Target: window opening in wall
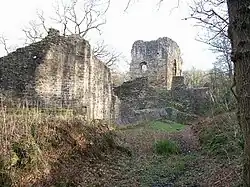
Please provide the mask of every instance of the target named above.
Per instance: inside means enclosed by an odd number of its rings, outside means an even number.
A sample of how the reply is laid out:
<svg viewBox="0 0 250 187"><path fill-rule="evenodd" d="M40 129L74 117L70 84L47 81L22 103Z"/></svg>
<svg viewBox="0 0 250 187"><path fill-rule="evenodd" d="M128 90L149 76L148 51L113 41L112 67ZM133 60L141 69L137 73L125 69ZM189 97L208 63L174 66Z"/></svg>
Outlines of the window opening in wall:
<svg viewBox="0 0 250 187"><path fill-rule="evenodd" d="M141 62L140 64L141 70L142 72L146 72L148 69L147 63L145 62Z"/></svg>
<svg viewBox="0 0 250 187"><path fill-rule="evenodd" d="M3 73L1 69L0 70L0 83L4 82L3 81Z"/></svg>
<svg viewBox="0 0 250 187"><path fill-rule="evenodd" d="M176 76L177 74L177 64L175 59L174 58L173 69L173 75Z"/></svg>

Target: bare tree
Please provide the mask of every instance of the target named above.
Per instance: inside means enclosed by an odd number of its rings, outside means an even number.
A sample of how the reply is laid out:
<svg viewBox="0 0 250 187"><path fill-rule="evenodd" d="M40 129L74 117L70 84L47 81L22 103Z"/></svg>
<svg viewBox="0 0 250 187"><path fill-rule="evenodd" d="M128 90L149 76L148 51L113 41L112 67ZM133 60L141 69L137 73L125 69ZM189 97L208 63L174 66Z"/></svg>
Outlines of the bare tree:
<svg viewBox="0 0 250 187"><path fill-rule="evenodd" d="M209 45L210 50L218 55L216 62L214 64L215 68L221 68L222 72L228 72L228 76L231 80L233 73L233 63L230 58L231 50L230 39L229 41L227 29L228 30L229 19L227 9L227 5L225 0L196 0L193 4L189 6L191 10L190 17L185 18L185 20L191 19L195 20L195 26L202 27L202 35L198 36L197 40L206 44Z"/></svg>
<svg viewBox="0 0 250 187"><path fill-rule="evenodd" d="M106 23L105 16L104 16L107 10L107 6L109 6L109 1L105 2L101 2L100 0L90 0L82 2L78 0L72 0L69 5L66 4L62 1L54 6L55 12L55 17L51 17L57 24L61 24L63 26L62 30L64 35L71 34L77 34L81 36L83 38L85 38L87 34L91 31L94 31L101 32L101 26L105 24ZM103 7L107 2L107 4L103 9Z"/></svg>
<svg viewBox="0 0 250 187"><path fill-rule="evenodd" d="M191 12L190 17L184 18L187 19L195 19L196 21L196 26L202 27L204 31L208 31L209 39L210 41L217 37L222 35L227 36L227 30L229 22L228 14L227 12L226 1L224 0L197 0L199 1L194 1L194 4L189 6L191 10Z"/></svg>
<svg viewBox="0 0 250 187"><path fill-rule="evenodd" d="M43 30L41 27L41 23L36 22L38 21L33 20L29 22L28 26L27 26L23 29L21 30L24 32L25 36L25 43L26 45L32 43L36 42L42 39L45 35L46 32L47 34L47 30Z"/></svg>
<svg viewBox="0 0 250 187"><path fill-rule="evenodd" d="M100 59L105 62L108 67L110 67L114 65L120 58L121 57L121 53L119 53L115 50L113 49L109 49L107 44L106 46L104 42L105 41L99 41L101 42L97 42L97 43L93 48L93 54L99 59Z"/></svg>
<svg viewBox="0 0 250 187"><path fill-rule="evenodd" d="M130 77L129 72L123 72L118 70L112 69L111 72L111 76L113 85L115 86L119 86L125 82L129 81L130 79L131 81Z"/></svg>
<svg viewBox="0 0 250 187"><path fill-rule="evenodd" d="M28 26L26 26L23 30L28 40L30 40L30 43L37 41L44 37L47 33L49 28L48 23L52 24L57 27L59 27L61 32L64 36L73 34L77 34L84 38L86 37L88 33L96 31L100 33L101 31L101 27L106 23L105 14L107 10L106 6L110 5L106 5L103 9L105 2L101 4L101 0L83 0L85 1L77 0L71 0L68 5L62 0L59 3L58 0L54 6L54 13L51 17L47 18L42 10L37 11L37 19L30 21Z"/></svg>
<svg viewBox="0 0 250 187"><path fill-rule="evenodd" d="M62 32L63 36L66 36L66 32L67 34L69 20L67 19L67 15L70 11L70 7L64 4L64 2L61 2L62 7L58 2L56 3L58 4L54 5L55 15L55 17L50 18L56 22L56 23L61 25Z"/></svg>
<svg viewBox="0 0 250 187"><path fill-rule="evenodd" d="M3 45L4 49L7 55L8 53L9 55L9 47L7 43L7 39L8 40L4 35L1 35L0 38L0 44Z"/></svg>
<svg viewBox="0 0 250 187"><path fill-rule="evenodd" d="M110 4L110 0L82 0L72 0L68 3L66 3L62 0L56 2L53 7L54 9L54 15L48 18L45 16L43 11L37 11L37 20L33 20L29 22L29 25L24 28L23 31L26 37L26 44L33 43L38 41L45 37L48 32L49 25L50 21L55 27L59 29L63 36L67 36L72 34L76 34L85 39L87 35L93 32L97 32L101 35L101 27L106 23L105 14L108 9ZM116 52L114 49L110 50L107 44L106 46L102 40L95 45L93 45L93 54L98 58L103 61L106 65L110 67L114 65L119 59L121 54Z"/></svg>
<svg viewBox="0 0 250 187"><path fill-rule="evenodd" d="M233 72L234 68L233 63L231 59L231 46L229 38L224 36L220 36L222 37L217 37L217 38L210 42L210 50L217 54L217 57L215 62L214 63L214 68L219 69L220 69L222 73L226 74L231 81L233 77Z"/></svg>
<svg viewBox="0 0 250 187"><path fill-rule="evenodd" d="M185 84L189 87L201 87L205 85L205 83L207 83L208 82L207 77L208 72L201 70L199 70L194 67L193 67L189 70L187 70L183 72L183 76L185 77Z"/></svg>

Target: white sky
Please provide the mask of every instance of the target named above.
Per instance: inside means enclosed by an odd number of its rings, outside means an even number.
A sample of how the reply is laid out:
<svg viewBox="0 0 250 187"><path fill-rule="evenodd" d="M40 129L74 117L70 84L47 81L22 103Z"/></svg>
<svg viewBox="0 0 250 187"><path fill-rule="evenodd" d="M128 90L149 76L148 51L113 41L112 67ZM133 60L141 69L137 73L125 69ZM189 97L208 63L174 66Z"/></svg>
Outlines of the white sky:
<svg viewBox="0 0 250 187"><path fill-rule="evenodd" d="M177 9L172 10L176 5L176 1L172 0L166 0L158 11L156 4L156 0L141 0L132 5L125 13L124 10L127 0L113 0L113 1L107 15L107 24L103 27L103 31L100 37L104 39L105 42L118 51L123 53L127 60L130 61L130 52L132 45L135 40L154 40L160 37L169 37L177 42L181 49L183 55L184 65L184 69L189 69L193 66L199 69L208 69L212 67L212 64L215 59L215 55L208 51L206 46L194 40L197 35L198 28L192 26L192 24L188 21L180 20L188 15L187 5L182 5ZM10 39L9 43L13 45L17 44L20 45L20 38L23 36L22 29L30 20L35 19L37 9L42 9L49 13L52 11L52 0L2 0L0 7L0 21L1 25L0 30L0 34L3 34ZM126 63L121 62L120 69L127 69ZM0 49L0 56L3 56L5 53L2 47Z"/></svg>

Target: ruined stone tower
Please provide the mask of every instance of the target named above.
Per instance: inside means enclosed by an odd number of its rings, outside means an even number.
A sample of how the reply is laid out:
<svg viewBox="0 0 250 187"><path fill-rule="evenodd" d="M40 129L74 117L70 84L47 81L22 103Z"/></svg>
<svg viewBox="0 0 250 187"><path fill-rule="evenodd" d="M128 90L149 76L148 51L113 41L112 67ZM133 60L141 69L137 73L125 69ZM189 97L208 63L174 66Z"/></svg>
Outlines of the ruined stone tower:
<svg viewBox="0 0 250 187"><path fill-rule="evenodd" d="M0 58L0 95L6 95L9 97L16 98L27 101L33 105L32 103L39 103L39 107L51 108L74 108L82 110L87 119L111 119L113 115L112 86L110 70L107 66L93 55L89 42L77 35L73 35L66 37L59 35L59 31L50 28L48 35L40 41L25 47L20 48L4 57Z"/></svg>
<svg viewBox="0 0 250 187"><path fill-rule="evenodd" d="M173 76L180 76L182 72L182 64L183 62L181 56L181 52L176 42L169 38L164 37L156 40L150 41L145 41L139 40L134 42L133 46L131 51L132 61L130 65L130 74L132 78L144 77L148 77L151 85L158 86L163 86L168 88L166 89L171 89L172 79Z"/></svg>

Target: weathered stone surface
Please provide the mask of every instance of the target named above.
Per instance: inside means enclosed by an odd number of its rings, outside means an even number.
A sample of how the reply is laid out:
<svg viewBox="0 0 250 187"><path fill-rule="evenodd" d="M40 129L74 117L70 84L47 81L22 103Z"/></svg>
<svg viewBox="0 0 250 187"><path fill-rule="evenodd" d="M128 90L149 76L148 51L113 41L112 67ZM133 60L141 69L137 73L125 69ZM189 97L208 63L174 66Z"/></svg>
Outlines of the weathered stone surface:
<svg viewBox="0 0 250 187"><path fill-rule="evenodd" d="M208 87L192 88L188 88L183 84L178 84L178 81L177 81L173 84L175 85L171 91L172 98L174 101L182 103L184 106L185 104L185 112L193 113L199 115L204 115L211 107L212 102L211 97L211 93L209 88Z"/></svg>
<svg viewBox="0 0 250 187"><path fill-rule="evenodd" d="M149 85L148 78L144 77L140 78L137 78L134 80L123 83L122 85L114 88L114 92L118 97L121 101L121 104L120 109L122 113L128 110L129 112L132 108L134 110L138 110L147 108L151 108L156 106L158 101L158 96L154 88Z"/></svg>
<svg viewBox="0 0 250 187"><path fill-rule="evenodd" d="M185 89L186 87L186 85L184 83L184 77L182 76L173 76L172 79L172 85L171 90L177 89L180 88Z"/></svg>
<svg viewBox="0 0 250 187"><path fill-rule="evenodd" d="M180 77L174 77L173 81L175 81L173 89L170 91L165 88L160 89L152 87L149 83L147 77L137 78L134 80L123 83L122 85L114 88L114 92L118 97L120 101L119 114L117 119L118 124L126 124L135 123L143 121L154 120L163 118L181 123L187 123L194 120L197 116L201 114L209 108L209 103L211 103L209 96L209 88L204 88L188 89L183 83L183 77L179 76Z"/></svg>
<svg viewBox="0 0 250 187"><path fill-rule="evenodd" d="M168 108L165 108L167 114L168 114L165 118L169 120L184 124L189 124L189 123L194 121L198 119L198 116L194 114L183 112L171 107L166 107Z"/></svg>
<svg viewBox="0 0 250 187"><path fill-rule="evenodd" d="M153 88L149 86L148 79L145 77L141 78L137 78L134 80L123 83L121 86L115 87L114 88L114 92L118 97L120 102L119 109L119 117L115 119L117 119L117 123L120 124L128 124L133 123L139 120L140 117L136 116L135 110L139 110L149 108L151 108L155 106L157 101L157 96L154 89Z"/></svg>
<svg viewBox="0 0 250 187"><path fill-rule="evenodd" d="M179 47L176 42L167 37L163 37L156 40L150 41L145 41L139 40L134 43L131 51L132 61L130 65L130 73L132 78L143 77L148 77L151 84L157 86L165 86L170 90L172 82L172 77L181 75L182 71L182 64L183 62L181 57L181 53Z"/></svg>
<svg viewBox="0 0 250 187"><path fill-rule="evenodd" d="M65 37L59 35L58 31L51 29L47 37L40 41L23 48L18 49L14 52L4 57L0 58L0 87L3 93L7 92L13 94L13 97L24 98L30 102L39 101L39 105L58 107L69 107L76 106L84 108L87 115L88 119L110 119L113 114L112 92L110 71L105 64L93 56L90 45L87 41L82 39L76 35Z"/></svg>
<svg viewBox="0 0 250 187"><path fill-rule="evenodd" d="M180 111L174 108L168 107L166 108L152 108L137 110L130 110L130 114L122 118L117 119L117 123L122 125L129 124L135 124L139 122L142 122L156 120L165 119L170 120L175 122L184 124L188 124L198 119L198 116L196 115L183 112Z"/></svg>

